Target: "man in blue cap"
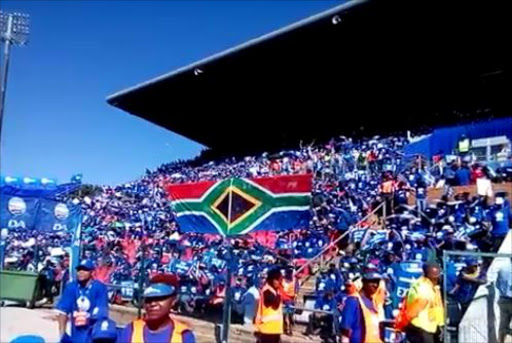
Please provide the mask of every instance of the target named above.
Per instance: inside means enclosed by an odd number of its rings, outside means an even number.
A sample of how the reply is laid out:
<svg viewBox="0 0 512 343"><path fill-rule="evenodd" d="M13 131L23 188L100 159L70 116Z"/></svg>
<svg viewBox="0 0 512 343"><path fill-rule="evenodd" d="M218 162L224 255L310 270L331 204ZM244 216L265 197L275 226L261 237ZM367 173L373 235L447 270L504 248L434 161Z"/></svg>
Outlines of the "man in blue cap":
<svg viewBox="0 0 512 343"><path fill-rule="evenodd" d="M91 333L92 343L115 343L117 340L117 328L116 324L113 320L107 319L103 319L96 322L93 327Z"/></svg>
<svg viewBox="0 0 512 343"><path fill-rule="evenodd" d="M341 332L341 343L381 343L380 322L384 320L384 313L383 304L377 300L376 294L379 288L382 277L378 272L369 272L363 275L363 285L361 291L353 293L346 298L341 315L342 319L340 326Z"/></svg>
<svg viewBox="0 0 512 343"><path fill-rule="evenodd" d="M92 275L94 268L94 262L84 258L77 267L76 280L67 285L59 302L55 308L59 313L58 321L59 327L59 334L63 341L70 338L73 343L89 343L91 330L95 321L108 317L108 294L107 287L97 280L93 280ZM71 320L71 336L67 338L66 329L68 318Z"/></svg>
<svg viewBox="0 0 512 343"><path fill-rule="evenodd" d="M144 305L145 315L143 319L136 320L124 328L118 338L118 343L164 343L168 342L195 343L195 337L191 329L185 324L171 317L170 312L175 303L176 299L177 278L173 275L167 274L157 274L150 281L150 285L144 290Z"/></svg>

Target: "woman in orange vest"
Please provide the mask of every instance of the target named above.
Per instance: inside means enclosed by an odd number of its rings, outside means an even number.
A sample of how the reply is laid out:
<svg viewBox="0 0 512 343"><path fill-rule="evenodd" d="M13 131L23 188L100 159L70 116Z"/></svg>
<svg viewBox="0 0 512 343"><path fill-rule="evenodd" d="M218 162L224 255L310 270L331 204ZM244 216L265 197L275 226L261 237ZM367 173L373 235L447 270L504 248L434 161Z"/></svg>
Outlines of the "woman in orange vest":
<svg viewBox="0 0 512 343"><path fill-rule="evenodd" d="M266 282L260 293L260 298L257 312L255 322L258 340L259 343L279 343L281 334L283 333L283 304L281 294L283 293L282 280L283 278L280 269L273 269L268 274Z"/></svg>
<svg viewBox="0 0 512 343"><path fill-rule="evenodd" d="M118 335L118 343L195 343L195 337L191 329L185 324L175 319L170 316L170 311L174 304L176 299L177 280L174 275L159 274L152 278L148 287L144 292L144 305L145 315L143 319L136 320L130 324Z"/></svg>
<svg viewBox="0 0 512 343"><path fill-rule="evenodd" d="M380 301L376 301L375 296L380 284L382 278L380 274L374 272L363 275L363 285L361 291L349 295L345 301L341 315L342 319L340 326L341 332L341 343L382 343L380 332L380 322L384 320L384 311L383 306Z"/></svg>

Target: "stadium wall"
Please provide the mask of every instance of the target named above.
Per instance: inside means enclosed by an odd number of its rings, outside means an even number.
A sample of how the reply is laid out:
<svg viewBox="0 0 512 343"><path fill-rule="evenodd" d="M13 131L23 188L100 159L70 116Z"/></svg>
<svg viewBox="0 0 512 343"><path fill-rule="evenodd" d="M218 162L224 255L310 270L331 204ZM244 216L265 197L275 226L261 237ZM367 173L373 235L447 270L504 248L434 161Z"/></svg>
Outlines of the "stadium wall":
<svg viewBox="0 0 512 343"><path fill-rule="evenodd" d="M408 144L405 148L405 155L411 155L420 154L430 158L435 154L442 150L444 154L451 154L461 136L465 135L471 139L475 139L498 136L505 136L512 141L512 117L508 117L482 122L478 122L465 125L461 125L443 128L435 129L431 135L414 143Z"/></svg>
<svg viewBox="0 0 512 343"><path fill-rule="evenodd" d="M498 184L492 184L494 194L497 192L507 192L507 199L512 203L512 183L500 183ZM427 195L428 195L427 199L428 203L435 203L435 201L441 198L444 192L443 188L429 188ZM476 185L470 185L466 186L459 186L453 187L454 194L457 194L467 192L472 196L477 195L477 189ZM416 201L415 194L409 197L409 205L414 205Z"/></svg>

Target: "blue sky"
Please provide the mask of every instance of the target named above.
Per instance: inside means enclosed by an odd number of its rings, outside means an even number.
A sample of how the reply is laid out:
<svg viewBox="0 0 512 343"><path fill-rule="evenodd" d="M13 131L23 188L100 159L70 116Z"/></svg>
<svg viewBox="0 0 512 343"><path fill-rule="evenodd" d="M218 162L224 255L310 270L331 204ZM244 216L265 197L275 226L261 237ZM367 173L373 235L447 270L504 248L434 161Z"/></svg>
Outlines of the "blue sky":
<svg viewBox="0 0 512 343"><path fill-rule="evenodd" d="M153 168L164 162L195 156L201 149L200 145L155 125L111 107L104 101L107 95L149 79L334 6L343 1L293 1L287 0L265 1L150 1L92 0L84 1L2 0L2 10L23 12L31 15L31 33L29 46L12 49L1 151L1 174L13 176L52 177L64 183L75 173L83 173L85 183L116 184L136 179L143 173L146 167Z"/></svg>

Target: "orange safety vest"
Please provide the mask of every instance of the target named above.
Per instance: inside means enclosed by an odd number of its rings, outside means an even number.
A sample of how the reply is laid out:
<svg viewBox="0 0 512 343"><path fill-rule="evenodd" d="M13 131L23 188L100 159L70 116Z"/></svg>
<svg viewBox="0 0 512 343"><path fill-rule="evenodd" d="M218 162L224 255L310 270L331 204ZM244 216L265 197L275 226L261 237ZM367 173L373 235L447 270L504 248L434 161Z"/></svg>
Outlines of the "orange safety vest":
<svg viewBox="0 0 512 343"><path fill-rule="evenodd" d="M290 281L289 281L285 279L283 281L283 288L284 292L290 299L294 299L296 294L295 293L295 278L294 278Z"/></svg>
<svg viewBox="0 0 512 343"><path fill-rule="evenodd" d="M220 287L217 287L214 294L212 301L213 304L223 303L225 298L226 292L226 287L223 287L221 291Z"/></svg>
<svg viewBox="0 0 512 343"><path fill-rule="evenodd" d="M132 341L127 343L153 343L151 342L144 342L144 328L146 325L144 320L138 319L133 322L133 330L131 340ZM171 319L173 326L171 338L169 343L182 343L182 336L183 332L191 329L187 325L178 321Z"/></svg>
<svg viewBox="0 0 512 343"><path fill-rule="evenodd" d="M386 181L382 183L382 193L386 194L390 194L393 193L394 189L394 181L390 180L391 181Z"/></svg>
<svg viewBox="0 0 512 343"><path fill-rule="evenodd" d="M256 330L263 334L283 334L283 308L282 301L277 309L273 309L272 307L268 307L264 305L264 298L263 296L264 292L268 290L277 296L278 295L277 291L273 289L270 285L266 284L265 285L260 292L260 297L258 307L255 320Z"/></svg>
<svg viewBox="0 0 512 343"><path fill-rule="evenodd" d="M380 322L384 320L384 312L383 308L381 304L377 304L375 300L373 302L377 312L372 309L367 308L361 297L360 293L356 293L350 296L357 298L359 302L363 315L365 330L365 335L363 343L382 343L380 336Z"/></svg>

